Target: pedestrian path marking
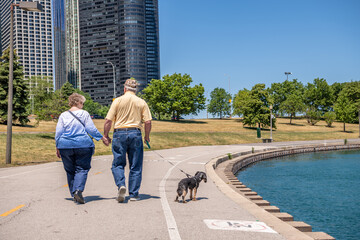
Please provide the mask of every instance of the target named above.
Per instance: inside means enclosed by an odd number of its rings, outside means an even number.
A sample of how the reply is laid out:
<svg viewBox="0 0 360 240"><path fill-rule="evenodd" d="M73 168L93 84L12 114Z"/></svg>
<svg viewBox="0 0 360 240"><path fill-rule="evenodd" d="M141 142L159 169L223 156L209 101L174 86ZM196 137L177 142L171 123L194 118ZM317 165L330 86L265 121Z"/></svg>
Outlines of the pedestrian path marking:
<svg viewBox="0 0 360 240"><path fill-rule="evenodd" d="M101 172L98 172L96 173L93 174L96 175L103 173Z"/></svg>
<svg viewBox="0 0 360 240"><path fill-rule="evenodd" d="M68 187L68 184L66 184L61 187Z"/></svg>
<svg viewBox="0 0 360 240"><path fill-rule="evenodd" d="M175 219L173 214L172 213L170 206L167 200L166 192L165 188L166 184L166 182L172 171L176 166L182 162L198 157L204 155L202 154L198 154L200 155L190 157L181 161L173 161L171 162L176 162L166 173L159 185L159 190L161 203L166 221L168 229L170 240L181 240L181 239Z"/></svg>
<svg viewBox="0 0 360 240"><path fill-rule="evenodd" d="M188 162L188 164L191 164L196 165L196 164L200 165L204 165L207 163L199 162Z"/></svg>
<svg viewBox="0 0 360 240"><path fill-rule="evenodd" d="M15 208L0 215L0 216L5 217L14 212L25 206L26 205L20 205Z"/></svg>
<svg viewBox="0 0 360 240"><path fill-rule="evenodd" d="M275 231L264 223L262 222L243 221L229 220L220 220L208 219L204 219L205 224L211 229L220 230L234 230L243 231L256 232L277 233L276 231Z"/></svg>

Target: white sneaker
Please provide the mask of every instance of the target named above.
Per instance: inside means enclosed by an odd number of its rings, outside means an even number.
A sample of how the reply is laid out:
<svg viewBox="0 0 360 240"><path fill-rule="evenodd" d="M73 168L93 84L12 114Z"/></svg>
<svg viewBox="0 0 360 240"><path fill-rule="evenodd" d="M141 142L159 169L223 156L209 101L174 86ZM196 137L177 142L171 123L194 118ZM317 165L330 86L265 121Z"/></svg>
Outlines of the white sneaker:
<svg viewBox="0 0 360 240"><path fill-rule="evenodd" d="M138 196L134 197L132 197L131 196L130 201L136 201L140 200L140 197Z"/></svg>
<svg viewBox="0 0 360 240"><path fill-rule="evenodd" d="M126 188L125 186L121 186L118 191L118 194L116 200L120 203L124 202L125 198Z"/></svg>

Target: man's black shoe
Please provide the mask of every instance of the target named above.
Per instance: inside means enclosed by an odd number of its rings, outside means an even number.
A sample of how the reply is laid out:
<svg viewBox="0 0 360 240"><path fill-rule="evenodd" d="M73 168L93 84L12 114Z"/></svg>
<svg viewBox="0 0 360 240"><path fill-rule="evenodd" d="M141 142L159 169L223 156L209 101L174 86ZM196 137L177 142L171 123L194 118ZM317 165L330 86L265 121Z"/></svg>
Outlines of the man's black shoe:
<svg viewBox="0 0 360 240"><path fill-rule="evenodd" d="M76 190L73 195L74 195L74 199L77 200L75 201L81 204L84 204L85 203L84 199L82 195L82 191L78 190Z"/></svg>

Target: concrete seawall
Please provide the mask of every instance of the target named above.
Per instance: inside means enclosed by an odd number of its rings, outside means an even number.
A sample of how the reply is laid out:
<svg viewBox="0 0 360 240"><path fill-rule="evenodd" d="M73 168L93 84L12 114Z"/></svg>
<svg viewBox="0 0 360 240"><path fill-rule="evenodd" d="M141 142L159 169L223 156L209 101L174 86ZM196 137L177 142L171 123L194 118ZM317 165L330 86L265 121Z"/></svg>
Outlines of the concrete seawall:
<svg viewBox="0 0 360 240"><path fill-rule="evenodd" d="M293 216L284 212L280 212L279 208L275 206L271 206L269 202L265 200L255 192L240 182L235 175L237 172L246 167L257 162L267 160L278 157L296 154L324 151L360 149L360 144L351 144L347 145L312 145L292 147L285 147L281 149L265 149L261 151L251 151L229 154L225 156L214 159L207 164L207 170L214 178L214 174L221 179L224 184L218 184L219 189L235 201L246 208L250 212L273 228L288 239L305 239L328 240L334 240L335 238L323 232L312 232L312 227L304 222L298 221L294 221Z"/></svg>

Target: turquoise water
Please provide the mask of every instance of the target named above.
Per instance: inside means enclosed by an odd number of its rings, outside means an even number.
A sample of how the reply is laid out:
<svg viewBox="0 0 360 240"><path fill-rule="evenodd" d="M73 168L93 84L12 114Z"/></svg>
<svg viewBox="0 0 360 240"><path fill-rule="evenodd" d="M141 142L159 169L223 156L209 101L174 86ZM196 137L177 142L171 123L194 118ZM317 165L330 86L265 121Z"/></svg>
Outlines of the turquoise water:
<svg viewBox="0 0 360 240"><path fill-rule="evenodd" d="M339 240L360 240L360 150L351 150L349 151L338 151L314 153L295 155L263 161L255 164L239 172L237 176L239 180L256 192L273 205L279 207L282 212L286 212L294 216L294 221L303 221L309 224L313 227L313 231L320 231L325 232Z"/></svg>

